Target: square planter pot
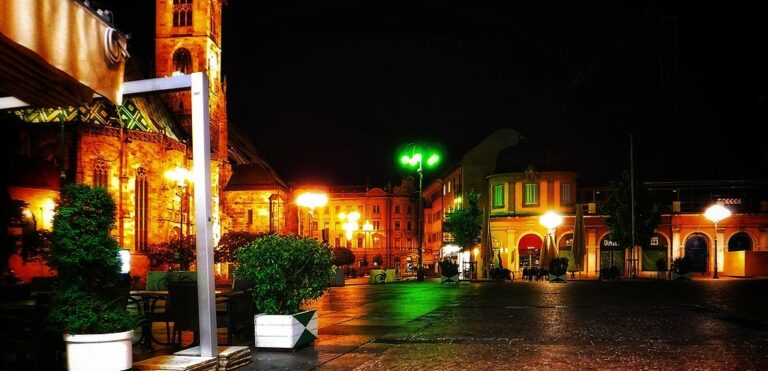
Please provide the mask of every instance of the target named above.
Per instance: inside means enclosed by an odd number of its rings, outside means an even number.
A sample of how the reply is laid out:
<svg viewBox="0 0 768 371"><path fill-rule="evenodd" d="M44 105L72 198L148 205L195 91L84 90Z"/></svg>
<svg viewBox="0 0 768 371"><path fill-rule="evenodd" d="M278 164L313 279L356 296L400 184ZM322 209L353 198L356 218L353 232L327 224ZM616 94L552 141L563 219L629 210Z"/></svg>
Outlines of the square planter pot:
<svg viewBox="0 0 768 371"><path fill-rule="evenodd" d="M90 370L126 370L132 368L132 338L134 330L124 332L103 334L80 334L76 335L64 334L64 340L66 344L67 360L68 369L71 371Z"/></svg>
<svg viewBox="0 0 768 371"><path fill-rule="evenodd" d="M440 283L459 283L459 276L457 273L456 275L449 277L445 276L441 276L440 279Z"/></svg>
<svg viewBox="0 0 768 371"><path fill-rule="evenodd" d="M255 333L255 346L258 348L279 348L286 349L299 348L310 344L314 342L318 335L318 322L316 310L308 310L291 315L273 315L259 314L254 317Z"/></svg>
<svg viewBox="0 0 768 371"><path fill-rule="evenodd" d="M550 283L566 283L567 281L567 274L560 275L558 276L551 274L549 274L548 277Z"/></svg>

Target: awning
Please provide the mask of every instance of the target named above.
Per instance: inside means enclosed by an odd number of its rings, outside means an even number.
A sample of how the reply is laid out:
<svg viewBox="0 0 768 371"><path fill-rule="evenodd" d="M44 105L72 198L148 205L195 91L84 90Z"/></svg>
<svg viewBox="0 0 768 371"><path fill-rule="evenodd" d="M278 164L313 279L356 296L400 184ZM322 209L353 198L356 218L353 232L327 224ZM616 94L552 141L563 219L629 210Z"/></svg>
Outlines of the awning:
<svg viewBox="0 0 768 371"><path fill-rule="evenodd" d="M122 97L120 90L123 80L126 40L124 36L111 27L95 13L73 0L0 0L0 90L34 106L45 107L73 106L92 101L95 92L116 104L120 104Z"/></svg>

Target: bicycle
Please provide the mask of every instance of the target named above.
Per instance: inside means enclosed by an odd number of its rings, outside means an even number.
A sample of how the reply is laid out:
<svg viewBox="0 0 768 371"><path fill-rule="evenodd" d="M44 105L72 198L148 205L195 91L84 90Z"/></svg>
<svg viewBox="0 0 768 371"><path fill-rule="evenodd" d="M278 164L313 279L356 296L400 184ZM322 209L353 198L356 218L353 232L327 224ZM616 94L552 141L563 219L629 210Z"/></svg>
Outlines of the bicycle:
<svg viewBox="0 0 768 371"><path fill-rule="evenodd" d="M386 283L386 279L387 275L386 271L382 271L382 272L375 275L374 279L374 283L381 284L382 284Z"/></svg>

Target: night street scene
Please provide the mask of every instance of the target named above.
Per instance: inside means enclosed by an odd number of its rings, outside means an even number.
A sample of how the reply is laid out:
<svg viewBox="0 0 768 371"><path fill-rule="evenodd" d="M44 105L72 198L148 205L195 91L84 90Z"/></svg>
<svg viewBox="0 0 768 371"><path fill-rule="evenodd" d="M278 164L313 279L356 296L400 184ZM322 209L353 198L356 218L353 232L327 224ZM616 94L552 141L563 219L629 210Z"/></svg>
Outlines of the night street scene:
<svg viewBox="0 0 768 371"><path fill-rule="evenodd" d="M764 53L768 5L682 2L588 3L435 1L55 0L0 0L0 89L2 238L0 267L0 370L768 370L768 53Z"/></svg>

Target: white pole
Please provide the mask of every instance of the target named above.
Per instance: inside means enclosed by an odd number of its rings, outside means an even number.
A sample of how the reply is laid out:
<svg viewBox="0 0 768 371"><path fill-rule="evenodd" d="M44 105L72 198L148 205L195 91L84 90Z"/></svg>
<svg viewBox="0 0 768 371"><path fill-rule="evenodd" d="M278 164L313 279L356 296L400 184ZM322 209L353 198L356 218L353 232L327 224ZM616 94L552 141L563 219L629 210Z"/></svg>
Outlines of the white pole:
<svg viewBox="0 0 768 371"><path fill-rule="evenodd" d="M209 82L207 76L201 72L191 73L192 81L191 91L192 111L193 167L193 176L196 186L195 199L196 237L197 259L199 322L201 357L217 357L218 353L215 298L215 282L214 278L212 211L210 164Z"/></svg>

